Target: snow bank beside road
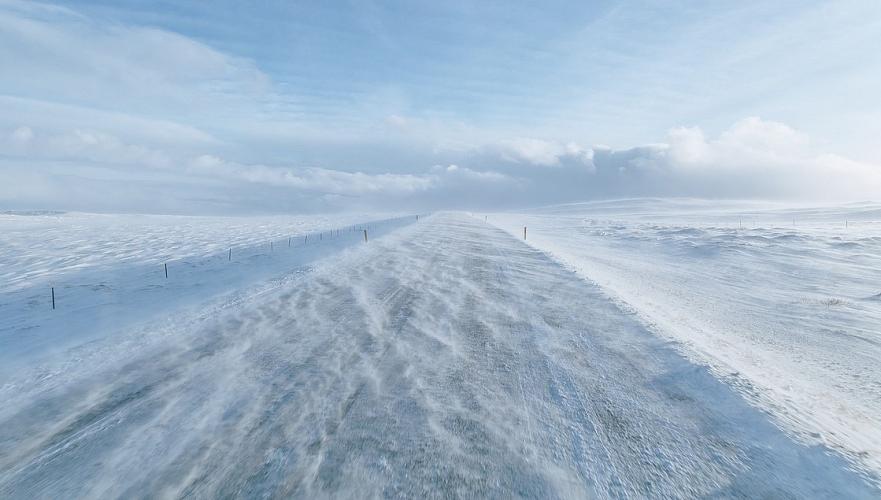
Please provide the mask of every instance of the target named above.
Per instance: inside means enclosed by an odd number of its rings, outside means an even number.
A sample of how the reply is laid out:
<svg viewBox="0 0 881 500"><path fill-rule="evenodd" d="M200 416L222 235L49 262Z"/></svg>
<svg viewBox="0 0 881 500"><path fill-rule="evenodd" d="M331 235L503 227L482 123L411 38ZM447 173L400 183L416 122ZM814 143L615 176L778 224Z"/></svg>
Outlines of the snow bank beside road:
<svg viewBox="0 0 881 500"><path fill-rule="evenodd" d="M840 450L860 467L881 474L881 302L881 206L869 203L806 208L739 203L720 204L688 200L630 200L549 207L520 214L490 214L488 221L521 238L524 225L528 227L528 243L551 254L601 286L652 325L657 332L677 342L692 359L710 365L717 374L776 416L779 423L808 442L819 442Z"/></svg>

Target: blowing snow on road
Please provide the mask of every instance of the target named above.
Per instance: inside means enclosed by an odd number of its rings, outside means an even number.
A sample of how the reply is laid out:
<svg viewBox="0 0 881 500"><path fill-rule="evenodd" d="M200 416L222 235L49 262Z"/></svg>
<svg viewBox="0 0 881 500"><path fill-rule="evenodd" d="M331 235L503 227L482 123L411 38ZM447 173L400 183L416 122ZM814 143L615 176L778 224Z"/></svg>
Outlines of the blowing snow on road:
<svg viewBox="0 0 881 500"><path fill-rule="evenodd" d="M453 497L546 498L675 496L794 497L877 497L879 491L834 452L793 440L704 367L692 363L593 285L500 229L463 214L438 214L330 257L274 289L228 305L218 315L182 316L172 330L150 331L91 353L87 344L57 372L45 367L9 378L0 388L0 498L144 497Z"/></svg>

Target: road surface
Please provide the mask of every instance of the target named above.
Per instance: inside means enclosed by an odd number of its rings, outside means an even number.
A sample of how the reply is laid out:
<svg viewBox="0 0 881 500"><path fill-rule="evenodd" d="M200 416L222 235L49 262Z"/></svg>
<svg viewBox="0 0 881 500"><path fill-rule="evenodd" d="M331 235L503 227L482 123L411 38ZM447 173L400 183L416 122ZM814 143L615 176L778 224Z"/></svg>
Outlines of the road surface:
<svg viewBox="0 0 881 500"><path fill-rule="evenodd" d="M152 497L245 498L398 497L582 498L587 497L876 497L880 493L827 449L797 444L702 367L692 365L605 296L602 290L498 229L463 214L439 214L332 258L301 279L197 321L181 321L177 331L139 349L110 350L59 375L3 386L0 402L0 498Z"/></svg>

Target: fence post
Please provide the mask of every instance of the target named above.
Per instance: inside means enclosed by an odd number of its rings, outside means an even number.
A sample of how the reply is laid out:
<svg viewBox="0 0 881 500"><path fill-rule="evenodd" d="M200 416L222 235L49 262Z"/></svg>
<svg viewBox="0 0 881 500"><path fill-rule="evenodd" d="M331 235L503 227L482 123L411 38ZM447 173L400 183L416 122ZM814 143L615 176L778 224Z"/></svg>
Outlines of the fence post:
<svg viewBox="0 0 881 500"><path fill-rule="evenodd" d="M364 237L364 241L367 242L368 242L368 233L367 229L364 229L363 231Z"/></svg>
<svg viewBox="0 0 881 500"><path fill-rule="evenodd" d="M527 228L528 227L524 226L523 231L523 237L525 241L527 238Z"/></svg>
<svg viewBox="0 0 881 500"><path fill-rule="evenodd" d="M167 263L164 263L165 278L167 279L168 277Z"/></svg>
<svg viewBox="0 0 881 500"><path fill-rule="evenodd" d="M231 261L231 249L230 247L228 254L228 261Z"/></svg>
<svg viewBox="0 0 881 500"><path fill-rule="evenodd" d="M51 294L52 304L52 308L54 311L56 307L55 304L55 298L54 287L51 287Z"/></svg>

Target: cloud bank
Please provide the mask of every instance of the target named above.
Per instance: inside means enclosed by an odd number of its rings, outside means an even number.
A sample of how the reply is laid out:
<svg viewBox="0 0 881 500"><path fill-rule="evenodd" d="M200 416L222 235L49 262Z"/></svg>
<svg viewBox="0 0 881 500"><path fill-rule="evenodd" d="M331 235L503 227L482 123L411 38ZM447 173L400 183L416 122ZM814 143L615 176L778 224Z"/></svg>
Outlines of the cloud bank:
<svg viewBox="0 0 881 500"><path fill-rule="evenodd" d="M596 185L608 191L625 195L722 197L821 200L873 199L881 193L881 167L854 161L838 155L820 152L808 137L782 123L751 117L739 121L715 138L708 139L699 128L677 128L670 130L664 143L619 150L594 147L592 160L596 170Z"/></svg>
<svg viewBox="0 0 881 500"><path fill-rule="evenodd" d="M0 200L13 208L50 208L87 210L233 212L327 211L377 207L397 209L504 208L589 199L643 196L671 196L813 200L873 199L881 192L881 168L820 151L808 137L783 124L752 117L737 122L713 139L697 128L670 129L664 142L623 149L520 138L495 142L468 150L434 154L449 157L451 163L414 168L408 173L370 173L305 166L269 165L231 161L210 153L187 157L128 142L102 132L80 129L58 134L44 133L25 124L7 132L0 146L0 171L5 181L0 189Z"/></svg>

